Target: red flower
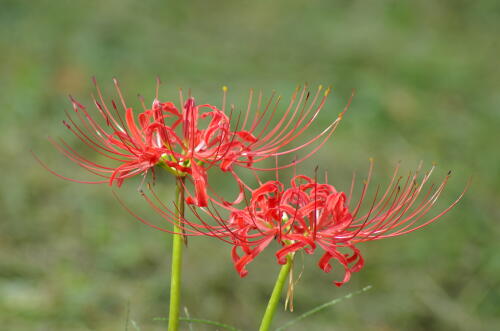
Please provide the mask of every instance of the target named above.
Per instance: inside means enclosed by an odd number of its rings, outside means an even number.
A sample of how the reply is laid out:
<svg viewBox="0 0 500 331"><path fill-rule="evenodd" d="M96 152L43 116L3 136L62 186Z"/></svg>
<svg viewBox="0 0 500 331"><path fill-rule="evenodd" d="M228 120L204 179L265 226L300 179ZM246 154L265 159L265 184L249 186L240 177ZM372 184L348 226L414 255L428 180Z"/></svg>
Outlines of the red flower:
<svg viewBox="0 0 500 331"><path fill-rule="evenodd" d="M230 233L228 234L234 241L232 255L235 267L242 277L247 274L246 265L259 255L274 239L283 247L275 253L279 264L285 264L287 255L303 249L306 253L311 254L319 246L324 252L318 263L319 267L327 273L331 270L330 260L335 259L343 266L345 273L343 280L335 283L338 287L349 280L352 272L357 272L363 267L364 261L356 244L360 242L387 238L412 232L433 222L446 213L459 202L463 194L446 209L423 223L419 223L422 217L429 212L446 185L449 175L436 187L432 185L429 189L424 190L424 186L428 181L433 169L427 172L418 183L419 174L418 170L403 183L401 178L396 179L398 167L389 185L380 199L375 198L368 212L363 216L358 215L371 177L371 166L368 178L363 188L359 202L352 207L345 193L337 191L333 185L321 184L306 176L297 176L292 179L290 188L285 189L279 181L267 182L252 192L252 196L245 209L232 211L229 223Z"/></svg>
<svg viewBox="0 0 500 331"><path fill-rule="evenodd" d="M371 180L372 162L367 178L364 182L359 201L353 204L351 200L352 188L349 196L327 183L322 184L309 177L301 175L294 177L288 189L279 181L269 181L252 191L245 208L240 209L209 196L211 207L199 209L191 208L197 220L178 219L174 209L167 207L152 191L153 198L144 195L149 204L168 221L174 223L180 221L182 230L190 236L209 236L221 239L232 245L232 258L236 269L242 278L247 275L246 266L275 240L281 247L276 253L278 263L282 264L286 263L286 256L302 250L311 255L319 246L324 252L317 265L324 271L329 272L332 268L330 260L337 260L344 268L344 278L334 284L340 286L349 280L353 272L357 272L363 267L364 261L356 245L361 242L393 237L409 233L428 225L443 216L458 203L466 191L467 187L452 204L436 215L424 221L421 220L433 207L448 182L450 175L449 173L438 186L432 184L426 187L434 167L424 174L420 176L420 167L405 179L398 177L399 164L386 190L382 193L377 189L375 196L366 213L359 215ZM172 231L154 225L128 211L144 223L165 232ZM200 210L207 214L208 218L198 214ZM220 211L213 207L216 205L224 209ZM228 216L220 213L225 212Z"/></svg>
<svg viewBox="0 0 500 331"><path fill-rule="evenodd" d="M347 108L320 134L303 144L283 150L306 131L322 109L330 90L326 90L320 100L321 86L312 98L306 87L296 90L284 114L277 121L273 121L280 98L275 98L274 93L264 107L259 93L255 114L251 120L253 92L251 91L246 113L243 120L239 117L236 121L232 120L233 108L228 115L225 111L225 104L227 88L224 88L224 101L221 109L208 104L196 105L194 99L190 96L185 103L181 91L179 100L183 106L180 111L172 102L159 102L157 86L156 97L151 108L146 108L143 101L143 110L136 117L132 108L128 108L116 81L114 79L123 110L119 110L115 103L108 107L97 84L98 99L93 99L98 112L97 118L90 115L86 108L71 98L75 115L67 114L69 120L62 123L88 147L107 158L109 162L102 163L86 158L63 140L57 141L50 139L56 148L67 157L90 172L105 179L95 182L74 180L50 171L60 177L82 183L116 183L119 187L125 179L140 174L147 174L150 169L154 176L155 166L160 166L179 177L187 176L194 186L194 194L187 194L186 203L206 207L208 200L208 180L207 171L214 166L233 175L240 187L240 194L233 203L240 202L243 196L243 189L245 185L234 172L233 165L237 165L255 170L281 169L292 165L276 166L268 169L256 168L254 164L265 159L295 152L317 141L321 141L309 154L292 164L298 163L311 155L322 146L334 131ZM236 122L233 129L232 122Z"/></svg>

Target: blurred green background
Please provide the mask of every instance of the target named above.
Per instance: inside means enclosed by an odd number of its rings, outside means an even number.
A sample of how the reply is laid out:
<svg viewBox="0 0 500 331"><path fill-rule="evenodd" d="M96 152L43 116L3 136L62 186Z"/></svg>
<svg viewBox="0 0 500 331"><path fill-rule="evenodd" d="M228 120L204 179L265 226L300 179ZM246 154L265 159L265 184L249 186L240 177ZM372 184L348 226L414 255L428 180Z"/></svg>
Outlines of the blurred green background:
<svg viewBox="0 0 500 331"><path fill-rule="evenodd" d="M368 157L376 158L375 182L385 184L394 164L402 159L404 172L414 168L419 160L438 163L436 182L451 168L454 176L440 203L442 209L460 193L470 175L474 183L462 202L441 221L413 235L359 245L366 259L366 267L340 289L331 284L341 273L325 274L315 265L319 255L305 257L303 277L296 288L295 312L278 311L276 326L315 306L372 284L373 289L333 307L289 329L296 330L492 330L500 327L500 229L499 225L500 179L500 56L500 1L388 1L186 1L20 1L0 0L0 143L2 179L0 205L0 329L5 330L126 330L164 330L167 323L152 319L166 316L169 278L169 236L140 224L117 204L108 187L68 183L49 174L34 161L30 149L60 172L75 178L92 178L58 154L45 137L65 137L72 145L78 142L60 125L65 109L71 109L68 93L91 108L92 76L96 75L108 98L117 98L110 78L118 76L128 101L138 107L137 93L152 101L157 75L163 80L161 96L164 101L176 96L178 87L191 88L198 101L219 103L222 84L230 87L230 101L243 109L249 88L276 89L287 100L297 84L333 84L334 90L309 138L342 110L353 87L358 91L352 105L331 141L314 157L299 168L311 176L316 164L329 171L331 181L341 189L348 189L352 172L366 173ZM194 239L186 252L183 302L191 316L225 322L246 330L255 330L279 267L270 251L249 265L250 276L241 280L232 267L228 246L216 240ZM145 218L162 221L136 198L137 180L119 191ZM172 189L173 181L164 175L164 190ZM216 330L209 327L194 325L193 330Z"/></svg>

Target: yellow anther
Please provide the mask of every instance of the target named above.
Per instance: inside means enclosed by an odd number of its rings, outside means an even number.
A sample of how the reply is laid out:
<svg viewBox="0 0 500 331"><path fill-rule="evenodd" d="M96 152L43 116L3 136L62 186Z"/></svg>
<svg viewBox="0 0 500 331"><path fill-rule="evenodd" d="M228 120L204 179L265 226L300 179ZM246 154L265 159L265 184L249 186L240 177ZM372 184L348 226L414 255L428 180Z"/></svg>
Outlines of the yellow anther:
<svg viewBox="0 0 500 331"><path fill-rule="evenodd" d="M325 90L324 95L325 97L328 96L331 90L331 87L329 87Z"/></svg>
<svg viewBox="0 0 500 331"><path fill-rule="evenodd" d="M224 85L222 88L223 92L227 92L228 91L228 87Z"/></svg>
<svg viewBox="0 0 500 331"><path fill-rule="evenodd" d="M322 90L323 89L323 85L321 83L318 87L318 90Z"/></svg>

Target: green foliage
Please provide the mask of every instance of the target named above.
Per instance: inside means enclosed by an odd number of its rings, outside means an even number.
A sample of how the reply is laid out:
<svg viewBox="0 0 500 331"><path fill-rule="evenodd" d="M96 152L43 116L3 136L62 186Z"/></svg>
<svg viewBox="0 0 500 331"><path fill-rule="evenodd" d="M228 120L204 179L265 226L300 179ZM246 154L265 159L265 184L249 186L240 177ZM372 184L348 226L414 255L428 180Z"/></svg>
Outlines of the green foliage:
<svg viewBox="0 0 500 331"><path fill-rule="evenodd" d="M229 101L242 109L249 88L276 89L286 101L298 83L333 85L334 89L316 129L339 113L349 97L351 88L358 90L354 102L331 141L312 159L299 168L310 175L316 165L328 170L330 181L347 191L353 169L361 176L366 170L368 157L376 158L375 182L385 183L396 161L404 160L403 169L413 169L419 159L439 164L436 180L452 168L454 176L441 202L442 208L460 193L469 175L474 177L473 185L460 205L441 221L420 232L404 237L361 245L367 266L340 290L331 283L339 274L325 274L315 266L318 256L305 256L303 277L295 289L295 313L278 313L274 323L281 325L321 302L347 294L369 282L376 289L338 305L328 314L319 314L288 330L491 330L500 323L497 310L500 303L500 235L498 202L500 198L499 107L500 2L494 0L464 1L289 1L115 1L5 1L0 1L0 144L2 179L0 204L0 319L5 330L121 330L126 324L128 302L131 308L130 317L144 330L163 330L152 318L167 314L169 236L149 229L132 218L114 199L108 186L75 185L47 174L30 155L30 149L60 173L76 178L91 178L88 174L59 155L44 137L64 137L71 144L78 144L59 124L70 104L65 95L71 94L91 109L92 75L96 76L108 97L116 98L110 78L117 76L131 105L138 106L137 93L152 101L156 76L162 77L162 99L176 99L177 87L191 88L198 101L220 103L220 86L229 85ZM186 251L183 302L195 316L202 316L250 331L258 322L279 268L271 254L264 254L249 267L250 275L242 281L233 269L227 245L210 239L191 240ZM137 199L138 179L117 191L139 214L160 224L162 220ZM163 195L167 200L173 196L174 180L161 175Z"/></svg>

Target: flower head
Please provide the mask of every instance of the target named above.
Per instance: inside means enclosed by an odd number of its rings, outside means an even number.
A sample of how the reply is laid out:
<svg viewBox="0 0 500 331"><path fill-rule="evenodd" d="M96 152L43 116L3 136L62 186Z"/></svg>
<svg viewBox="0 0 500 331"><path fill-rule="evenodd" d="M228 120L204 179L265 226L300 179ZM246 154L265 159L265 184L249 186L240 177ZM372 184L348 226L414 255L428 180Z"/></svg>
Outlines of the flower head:
<svg viewBox="0 0 500 331"><path fill-rule="evenodd" d="M243 278L247 273L246 266L275 240L281 247L276 253L278 263L285 264L287 255L302 250L311 255L318 247L324 251L317 265L325 272L329 272L332 268L330 261L335 260L341 264L345 271L343 279L335 283L338 287L349 280L352 273L360 270L364 263L361 253L356 245L361 242L375 240L397 236L412 232L437 220L457 204L463 194L447 208L428 220L421 222L422 218L432 209L447 183L450 175L448 174L438 186L425 187L434 167L421 176L419 169L405 179L398 177L398 166L387 189L381 195L378 189L368 211L361 216L359 212L371 179L372 166L364 184L359 201L353 205L350 197L329 184L320 184L315 179L301 175L293 178L288 189L279 181L272 181L264 183L253 192L245 208L239 209L232 207L228 223L228 230L225 234L233 240L232 258L236 269Z"/></svg>
<svg viewBox="0 0 500 331"><path fill-rule="evenodd" d="M119 96L120 108L113 100L108 107L96 82L97 97L93 99L97 110L97 116L93 115L81 104L71 97L74 113L67 112L68 120L63 122L67 129L91 149L104 157L105 161L95 161L86 157L63 140L58 141L48 138L61 153L80 166L103 179L95 181L74 180L47 169L60 177L82 183L105 183L121 185L125 179L141 174L145 175L150 172L154 175L156 166L160 166L178 177L187 177L194 185L194 193L187 196L186 203L205 207L208 202L208 170L213 167L232 173L240 188L240 193L233 203L242 202L244 184L234 170L235 165L256 170L274 170L287 167L292 164L268 168L257 168L255 164L268 158L293 153L319 140L319 143L309 154L293 163L298 163L311 155L322 146L334 131L347 107L323 132L312 139L295 147L287 147L310 127L322 108L330 91L322 92L322 87L313 95L304 87L295 91L282 117L275 121L276 112L281 98L273 94L265 104L261 92L255 105L252 90L245 115L234 119L234 106L226 112L226 87L224 90L222 108L207 104L196 105L194 98L190 96L185 100L180 89L180 108L172 102L160 102L158 98L159 80L156 91L156 96L151 107L147 107L142 99L143 110L138 113L128 107L115 78L114 83Z"/></svg>

